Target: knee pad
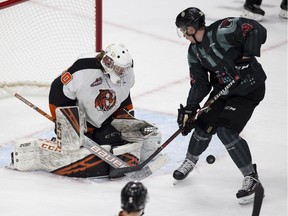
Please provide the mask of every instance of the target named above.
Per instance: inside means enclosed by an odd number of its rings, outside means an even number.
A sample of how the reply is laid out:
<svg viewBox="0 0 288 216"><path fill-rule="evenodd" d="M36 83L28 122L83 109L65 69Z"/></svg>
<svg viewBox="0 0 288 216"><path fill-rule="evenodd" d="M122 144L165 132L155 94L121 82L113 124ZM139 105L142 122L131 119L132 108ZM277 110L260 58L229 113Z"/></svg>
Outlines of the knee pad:
<svg viewBox="0 0 288 216"><path fill-rule="evenodd" d="M240 134L236 131L235 130L224 127L219 127L217 130L217 135L218 137L225 146L228 145L232 144L234 142L240 138L239 135Z"/></svg>

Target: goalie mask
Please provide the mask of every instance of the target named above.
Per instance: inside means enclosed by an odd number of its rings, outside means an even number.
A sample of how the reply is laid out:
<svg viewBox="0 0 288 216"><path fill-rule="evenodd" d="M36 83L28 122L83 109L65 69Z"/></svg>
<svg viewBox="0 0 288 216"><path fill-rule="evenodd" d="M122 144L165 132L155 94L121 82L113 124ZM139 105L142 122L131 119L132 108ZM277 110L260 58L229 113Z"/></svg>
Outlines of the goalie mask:
<svg viewBox="0 0 288 216"><path fill-rule="evenodd" d="M133 62L130 54L128 50L125 46L124 44L120 43L118 44L112 44L107 47L105 51L105 55L103 57L101 61L101 63L105 71L104 72L105 74L109 74L111 81L115 84L120 83L121 79L132 66L132 62Z"/></svg>
<svg viewBox="0 0 288 216"><path fill-rule="evenodd" d="M140 182L134 181L130 181L132 182L128 182L122 190L121 193L121 208L129 213L133 212L137 212L143 210L144 210L147 201L147 197L148 195L147 188Z"/></svg>

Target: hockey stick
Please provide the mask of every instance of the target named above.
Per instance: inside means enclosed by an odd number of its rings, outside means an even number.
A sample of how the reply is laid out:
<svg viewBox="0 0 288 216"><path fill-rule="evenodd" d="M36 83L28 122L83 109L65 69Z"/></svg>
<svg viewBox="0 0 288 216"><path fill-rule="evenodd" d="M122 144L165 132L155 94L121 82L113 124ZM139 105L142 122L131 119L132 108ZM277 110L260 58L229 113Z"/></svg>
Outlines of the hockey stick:
<svg viewBox="0 0 288 216"><path fill-rule="evenodd" d="M149 157L144 161L138 165L131 167L126 167L115 169L110 172L110 175L111 177L116 176L120 176L126 173L137 171L141 169L151 161L156 156L170 143L183 131L180 129L179 129L170 137ZM200 109L198 111L189 121L193 121L197 119L200 114L204 112L209 110L210 107L218 98L226 93L229 88L230 90L231 86L236 82L234 79L229 83L219 92L211 99Z"/></svg>
<svg viewBox="0 0 288 216"><path fill-rule="evenodd" d="M255 189L254 202L253 207L252 216L258 216L260 215L260 211L261 209L262 203L264 196L264 189L261 183L259 182L258 182Z"/></svg>
<svg viewBox="0 0 288 216"><path fill-rule="evenodd" d="M86 136L85 135L85 140L84 147L93 154L97 156L110 165L115 168L128 167L130 167L127 163L122 160L108 151L98 144ZM145 178L149 176L164 165L168 161L167 157L169 156L165 155L164 156L157 159L153 165L152 163L150 167L146 166L141 172L136 173L132 173L122 174L119 176L114 175L109 177L113 178L117 178L125 175L129 178L133 180L140 180ZM8 86L4 86L4 88L7 92L23 102L27 105L35 110L43 116L50 120L50 121L54 122L53 118L48 114L44 111L26 99L22 96L15 92L10 88Z"/></svg>

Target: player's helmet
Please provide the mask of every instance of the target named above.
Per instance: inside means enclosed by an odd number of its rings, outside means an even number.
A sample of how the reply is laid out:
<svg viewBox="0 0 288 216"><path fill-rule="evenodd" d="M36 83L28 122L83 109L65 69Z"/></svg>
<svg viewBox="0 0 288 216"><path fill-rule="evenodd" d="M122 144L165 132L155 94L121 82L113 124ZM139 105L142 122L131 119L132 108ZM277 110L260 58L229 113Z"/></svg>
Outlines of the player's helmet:
<svg viewBox="0 0 288 216"><path fill-rule="evenodd" d="M121 208L126 211L130 213L131 212L137 212L143 210L144 210L147 201L148 191L147 193L147 188L140 182L134 181L130 181L132 182L128 182L122 190L121 193Z"/></svg>
<svg viewBox="0 0 288 216"><path fill-rule="evenodd" d="M184 33L187 31L187 27L190 26L192 26L196 31L200 28L204 26L205 26L205 16L203 12L199 9L195 7L189 7L183 11L176 17L176 21L175 23L178 29L181 30L182 33Z"/></svg>
<svg viewBox="0 0 288 216"><path fill-rule="evenodd" d="M115 84L119 83L121 79L125 74L132 66L132 58L128 50L125 46L125 45L121 43L116 43L118 44L112 44L108 46L105 50L105 54L102 59L101 63L105 71L104 73L105 73L109 74L111 81Z"/></svg>

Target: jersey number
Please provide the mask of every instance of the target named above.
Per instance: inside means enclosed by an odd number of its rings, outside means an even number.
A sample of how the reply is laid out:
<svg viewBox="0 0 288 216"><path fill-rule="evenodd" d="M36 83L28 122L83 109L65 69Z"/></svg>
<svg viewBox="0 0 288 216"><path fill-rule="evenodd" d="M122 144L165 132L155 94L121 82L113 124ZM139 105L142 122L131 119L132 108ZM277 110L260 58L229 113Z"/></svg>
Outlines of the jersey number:
<svg viewBox="0 0 288 216"><path fill-rule="evenodd" d="M61 74L61 83L62 81L63 85L67 85L73 78L71 74L69 73L71 72L65 71Z"/></svg>

